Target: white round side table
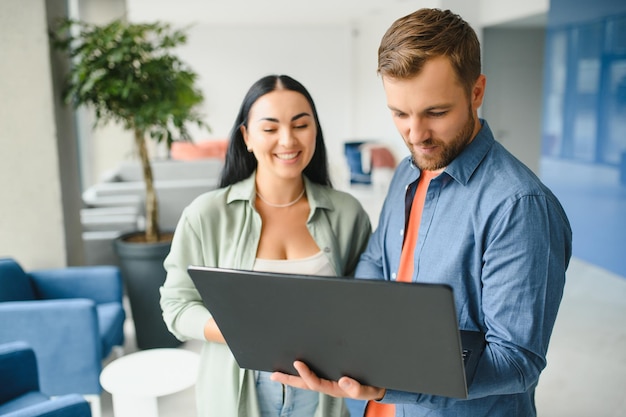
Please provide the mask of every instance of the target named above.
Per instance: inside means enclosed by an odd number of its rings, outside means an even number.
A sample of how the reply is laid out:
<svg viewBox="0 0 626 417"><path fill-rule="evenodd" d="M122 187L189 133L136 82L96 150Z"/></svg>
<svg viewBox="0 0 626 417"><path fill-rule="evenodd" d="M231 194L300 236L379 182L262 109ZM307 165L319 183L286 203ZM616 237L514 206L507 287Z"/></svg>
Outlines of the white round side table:
<svg viewBox="0 0 626 417"><path fill-rule="evenodd" d="M157 397L175 393L193 386L196 381L199 359L199 355L191 351L174 348L157 348L132 353L115 360L105 367L100 376L100 382L103 388L112 394L113 410L115 417L158 417Z"/></svg>

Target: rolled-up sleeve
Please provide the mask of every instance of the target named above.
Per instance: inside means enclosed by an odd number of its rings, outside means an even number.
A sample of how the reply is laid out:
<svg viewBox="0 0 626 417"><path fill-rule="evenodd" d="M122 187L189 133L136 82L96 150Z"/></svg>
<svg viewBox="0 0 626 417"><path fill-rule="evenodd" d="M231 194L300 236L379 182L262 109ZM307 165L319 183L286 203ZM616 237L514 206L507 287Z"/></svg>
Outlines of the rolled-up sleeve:
<svg viewBox="0 0 626 417"><path fill-rule="evenodd" d="M201 241L189 222L184 212L176 229L170 252L163 263L167 272L166 279L160 290L160 302L164 321L168 328L179 340L184 341L192 339L204 340L204 325L212 316L205 307L197 290L187 271L187 267L191 265L204 265L205 261L201 255L203 251Z"/></svg>

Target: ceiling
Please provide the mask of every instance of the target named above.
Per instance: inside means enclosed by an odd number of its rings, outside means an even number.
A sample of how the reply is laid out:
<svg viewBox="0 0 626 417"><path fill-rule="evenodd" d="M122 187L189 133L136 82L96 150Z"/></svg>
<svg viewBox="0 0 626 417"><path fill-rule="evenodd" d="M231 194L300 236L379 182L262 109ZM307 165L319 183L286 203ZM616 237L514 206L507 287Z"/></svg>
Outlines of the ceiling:
<svg viewBox="0 0 626 417"><path fill-rule="evenodd" d="M344 24L386 11L399 9L412 10L422 7L436 7L440 2L436 0L316 0L310 1L292 0L133 0L126 0L128 15L131 20L152 20L163 19L175 23L207 23L224 25L243 24L266 25L295 25Z"/></svg>
<svg viewBox="0 0 626 417"><path fill-rule="evenodd" d="M166 20L176 24L190 24L207 23L215 25L254 25L258 26L277 25L285 26L304 25L344 25L384 13L393 16L399 16L422 7L440 7L440 0L280 0L125 0L129 19L139 21ZM546 27L547 18L546 14L539 14L517 20L495 25L502 28Z"/></svg>

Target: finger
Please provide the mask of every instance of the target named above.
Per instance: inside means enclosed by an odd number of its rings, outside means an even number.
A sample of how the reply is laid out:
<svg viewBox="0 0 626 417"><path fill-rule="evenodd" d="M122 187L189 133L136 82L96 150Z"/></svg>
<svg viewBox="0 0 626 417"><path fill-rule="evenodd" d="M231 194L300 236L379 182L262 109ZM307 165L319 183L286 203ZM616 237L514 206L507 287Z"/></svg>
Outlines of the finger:
<svg viewBox="0 0 626 417"><path fill-rule="evenodd" d="M300 361L295 361L293 365L296 370L300 376L307 384L311 383L313 387L321 384L321 379L312 371L310 369L304 362Z"/></svg>
<svg viewBox="0 0 626 417"><path fill-rule="evenodd" d="M310 389L301 377L287 374L279 372L273 372L270 377L271 380L282 384L304 389Z"/></svg>
<svg viewBox="0 0 626 417"><path fill-rule="evenodd" d="M345 377L340 378L338 382L339 387L346 393L346 396L353 398L359 398L361 395L361 385L355 380L351 378L343 376Z"/></svg>
<svg viewBox="0 0 626 417"><path fill-rule="evenodd" d="M356 399L367 400L381 400L385 393L385 389L381 388L363 385L357 381L351 378L343 376L345 377L340 378L338 382L339 387L345 392L348 397Z"/></svg>
<svg viewBox="0 0 626 417"><path fill-rule="evenodd" d="M304 382L309 389L333 396L338 397L345 397L346 395L338 385L336 381L327 380L319 377L304 363L300 361L295 361L294 366Z"/></svg>

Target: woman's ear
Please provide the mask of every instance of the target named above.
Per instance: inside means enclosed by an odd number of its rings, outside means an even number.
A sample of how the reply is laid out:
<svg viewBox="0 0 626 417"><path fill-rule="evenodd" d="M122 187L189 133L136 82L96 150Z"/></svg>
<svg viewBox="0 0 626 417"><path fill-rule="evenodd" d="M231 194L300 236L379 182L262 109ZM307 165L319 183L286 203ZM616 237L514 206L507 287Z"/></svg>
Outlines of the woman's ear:
<svg viewBox="0 0 626 417"><path fill-rule="evenodd" d="M248 152L252 152L252 149L248 142L248 134L246 126L242 124L239 128L243 138L244 144L246 145Z"/></svg>

